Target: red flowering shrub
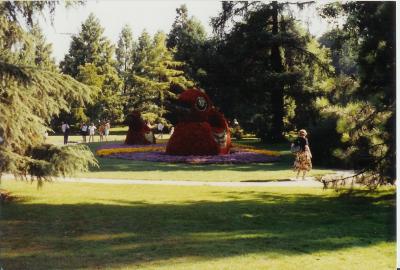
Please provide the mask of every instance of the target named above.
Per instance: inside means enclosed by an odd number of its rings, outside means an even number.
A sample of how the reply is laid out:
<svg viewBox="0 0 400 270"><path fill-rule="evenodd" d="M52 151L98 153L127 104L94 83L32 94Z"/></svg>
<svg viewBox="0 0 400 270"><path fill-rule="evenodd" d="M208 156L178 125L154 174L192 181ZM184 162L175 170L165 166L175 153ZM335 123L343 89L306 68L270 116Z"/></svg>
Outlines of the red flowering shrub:
<svg viewBox="0 0 400 270"><path fill-rule="evenodd" d="M231 146L230 135L229 129L226 121L222 113L218 112L212 105L211 101L205 93L195 89L188 89L180 95L177 102L179 108L181 108L180 122L175 127L174 132L167 145L166 152L172 155L209 155L228 154Z"/></svg>

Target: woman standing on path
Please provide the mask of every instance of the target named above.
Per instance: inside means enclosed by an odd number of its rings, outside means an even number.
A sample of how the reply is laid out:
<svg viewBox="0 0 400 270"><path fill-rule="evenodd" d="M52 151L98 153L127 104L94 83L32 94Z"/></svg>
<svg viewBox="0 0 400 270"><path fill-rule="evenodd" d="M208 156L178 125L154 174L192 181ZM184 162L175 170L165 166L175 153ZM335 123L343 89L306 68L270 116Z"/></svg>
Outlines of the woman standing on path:
<svg viewBox="0 0 400 270"><path fill-rule="evenodd" d="M301 171L303 171L302 179L304 180L305 178L305 174L309 171L310 171L312 167L312 163L311 160L312 156L307 137L307 133L305 129L301 129L299 132L299 136L295 141L293 146L297 147L300 149L294 154L296 155L294 163L294 171L297 171L296 180L299 176Z"/></svg>

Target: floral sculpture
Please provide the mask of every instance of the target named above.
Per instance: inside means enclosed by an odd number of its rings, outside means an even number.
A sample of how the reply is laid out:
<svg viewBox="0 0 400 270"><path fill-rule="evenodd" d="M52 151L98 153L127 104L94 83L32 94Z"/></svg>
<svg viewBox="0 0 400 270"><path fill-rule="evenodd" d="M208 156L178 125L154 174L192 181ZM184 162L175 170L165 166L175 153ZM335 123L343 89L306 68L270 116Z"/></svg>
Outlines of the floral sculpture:
<svg viewBox="0 0 400 270"><path fill-rule="evenodd" d="M169 141L166 148L166 153L172 155L211 155L228 154L231 146L230 134L227 122L224 116L213 106L211 101L207 94L197 89L188 89L179 95L175 108L179 114L179 120Z"/></svg>
<svg viewBox="0 0 400 270"><path fill-rule="evenodd" d="M127 121L129 128L125 141L125 144L132 145L141 144L139 145L147 144L151 144L155 143L155 138L153 133L150 129L145 123L141 117L140 111L139 113L135 111L128 114L126 122Z"/></svg>

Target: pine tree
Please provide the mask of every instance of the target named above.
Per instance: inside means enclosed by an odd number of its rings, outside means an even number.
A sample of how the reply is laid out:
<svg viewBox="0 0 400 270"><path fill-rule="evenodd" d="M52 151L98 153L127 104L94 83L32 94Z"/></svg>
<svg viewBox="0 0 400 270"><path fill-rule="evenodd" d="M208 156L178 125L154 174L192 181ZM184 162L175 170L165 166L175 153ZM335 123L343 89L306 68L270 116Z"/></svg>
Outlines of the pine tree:
<svg viewBox="0 0 400 270"><path fill-rule="evenodd" d="M132 32L129 26L125 25L121 31L118 42L116 50L117 68L119 75L123 81L123 92L122 90L123 95L127 94L128 90L132 88L133 84L132 82L131 75L133 67L134 56L135 50L136 45L133 39Z"/></svg>
<svg viewBox="0 0 400 270"><path fill-rule="evenodd" d="M104 35L104 28L102 28L98 19L91 13L86 21L82 25L80 33L72 37L72 41L70 47L69 52L60 64L61 68L64 73L68 74L77 79L81 78L85 75L79 73L85 71L81 69L86 64L92 64L96 66L96 72L98 77L104 77L100 90L94 100L94 105L85 109L87 116L93 121L99 119L107 118L112 121L121 121L123 116L123 100L121 93L122 82L115 67L116 63L113 59L114 49L110 41ZM76 111L83 111L80 108L74 105ZM82 116L75 115L75 120L79 120Z"/></svg>
<svg viewBox="0 0 400 270"><path fill-rule="evenodd" d="M214 85L215 89L213 94L222 105L225 111L231 110L242 123L248 123L248 127L264 140L273 141L284 140L284 129L301 128L315 121L316 111L312 105L314 99L321 94L317 84L322 78L331 72L326 51L320 50L316 41L296 24L294 19L285 13L287 3L279 3L274 0L270 3L254 2L249 3L237 2L224 2L221 14L213 20L214 29L219 36L217 43L217 54L212 56L209 66L206 70L208 74L216 73L216 82L220 85ZM227 31L225 25L230 21L234 24ZM241 19L239 23L232 20L237 17ZM219 66L213 68L213 61ZM223 81L217 81L223 75Z"/></svg>
<svg viewBox="0 0 400 270"><path fill-rule="evenodd" d="M147 113L151 113L155 116L162 119L166 112L165 104L166 100L175 97L174 89L178 89L182 90L191 85L193 83L185 78L183 70L179 70L184 63L174 60L173 52L166 47L166 37L164 33L159 32L155 34L150 50L145 46L148 45L146 35L142 35L142 40L139 40L138 55L140 60L138 63L138 73L134 76L137 86L138 92L144 93L145 100L150 101L153 106L149 106Z"/></svg>
<svg viewBox="0 0 400 270"><path fill-rule="evenodd" d="M380 184L391 183L395 180L395 95L396 91L395 74L395 2L350 2L342 4L328 5L323 11L325 16L334 17L344 13L347 18L343 28L346 35L358 42L354 42L358 67L357 77L357 84L352 91L352 95L347 104L332 104L326 107L326 113L331 113L337 116L337 129L342 136L342 141L348 146L336 151L337 156L347 161L358 173L365 184L375 187Z"/></svg>
<svg viewBox="0 0 400 270"><path fill-rule="evenodd" d="M34 64L42 68L45 68L52 71L58 71L55 61L54 57L52 57L52 48L51 44L47 44L44 36L42 32L42 31L38 25L34 25L30 31L31 34L33 39L34 53Z"/></svg>
<svg viewBox="0 0 400 270"><path fill-rule="evenodd" d="M51 46L46 44L39 30L33 26L34 15L47 7L54 11L55 2L0 2L0 78L2 82L0 86L0 135L1 139L0 148L0 174L9 173L24 177L29 175L40 183L44 180L49 180L52 176L65 175L70 175L77 171L87 170L90 164L96 165L96 161L89 149L85 146L73 146L61 147L44 145L44 135L52 118L62 111L69 111L69 102L76 102L82 104L90 102L90 89L69 76L58 73L51 64L50 56ZM22 26L18 21L23 18L27 24ZM24 27L30 29L30 33L25 31Z"/></svg>
<svg viewBox="0 0 400 270"><path fill-rule="evenodd" d="M184 68L185 74L191 78L199 81L204 72L199 65L203 56L204 45L206 41L206 33L201 23L194 17L189 17L188 11L186 5L182 5L176 9L177 15L167 38L167 47L170 49L176 48L175 59L184 62L185 64Z"/></svg>
<svg viewBox="0 0 400 270"><path fill-rule="evenodd" d="M156 113L151 113L156 109L152 101L154 100L154 93L150 92L149 89L143 87L135 78L135 76L144 76L145 72L145 67L149 58L150 51L152 46L152 41L150 35L144 30L143 30L137 41L137 46L133 47L132 55L132 65L128 71L127 77L127 81L131 85L131 89L127 88L126 99L126 103L125 114L133 110L137 110L143 113L143 116L148 120L154 121L156 117Z"/></svg>

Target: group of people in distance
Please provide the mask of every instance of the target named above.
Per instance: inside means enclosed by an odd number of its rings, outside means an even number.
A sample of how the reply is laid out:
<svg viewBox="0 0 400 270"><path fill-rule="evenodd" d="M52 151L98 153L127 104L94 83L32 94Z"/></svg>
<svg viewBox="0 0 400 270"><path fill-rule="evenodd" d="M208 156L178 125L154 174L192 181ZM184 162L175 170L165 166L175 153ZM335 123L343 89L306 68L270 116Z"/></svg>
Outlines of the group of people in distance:
<svg viewBox="0 0 400 270"><path fill-rule="evenodd" d="M81 123L81 135L84 143L86 143L87 142L86 137L89 136L88 142L94 142L94 137L96 133L96 129L99 136L99 142L108 141L108 138L110 130L110 122L108 121L101 121L103 122L99 122L99 124L97 128L92 122L89 126L85 123Z"/></svg>
<svg viewBox="0 0 400 270"><path fill-rule="evenodd" d="M101 121L103 122L99 122L99 124L97 128L92 122L89 126L85 123L82 123L80 127L80 133L82 137L82 141L83 143L90 142L94 142L94 137L96 133L96 129L97 130L97 134L99 134L99 140L100 142L105 141L103 140L108 141L108 138L110 130L110 122L108 121ZM70 132L70 127L67 122L62 122L61 129L62 132L64 137L64 144L68 144L68 139ZM89 136L89 140L87 142L87 136Z"/></svg>

